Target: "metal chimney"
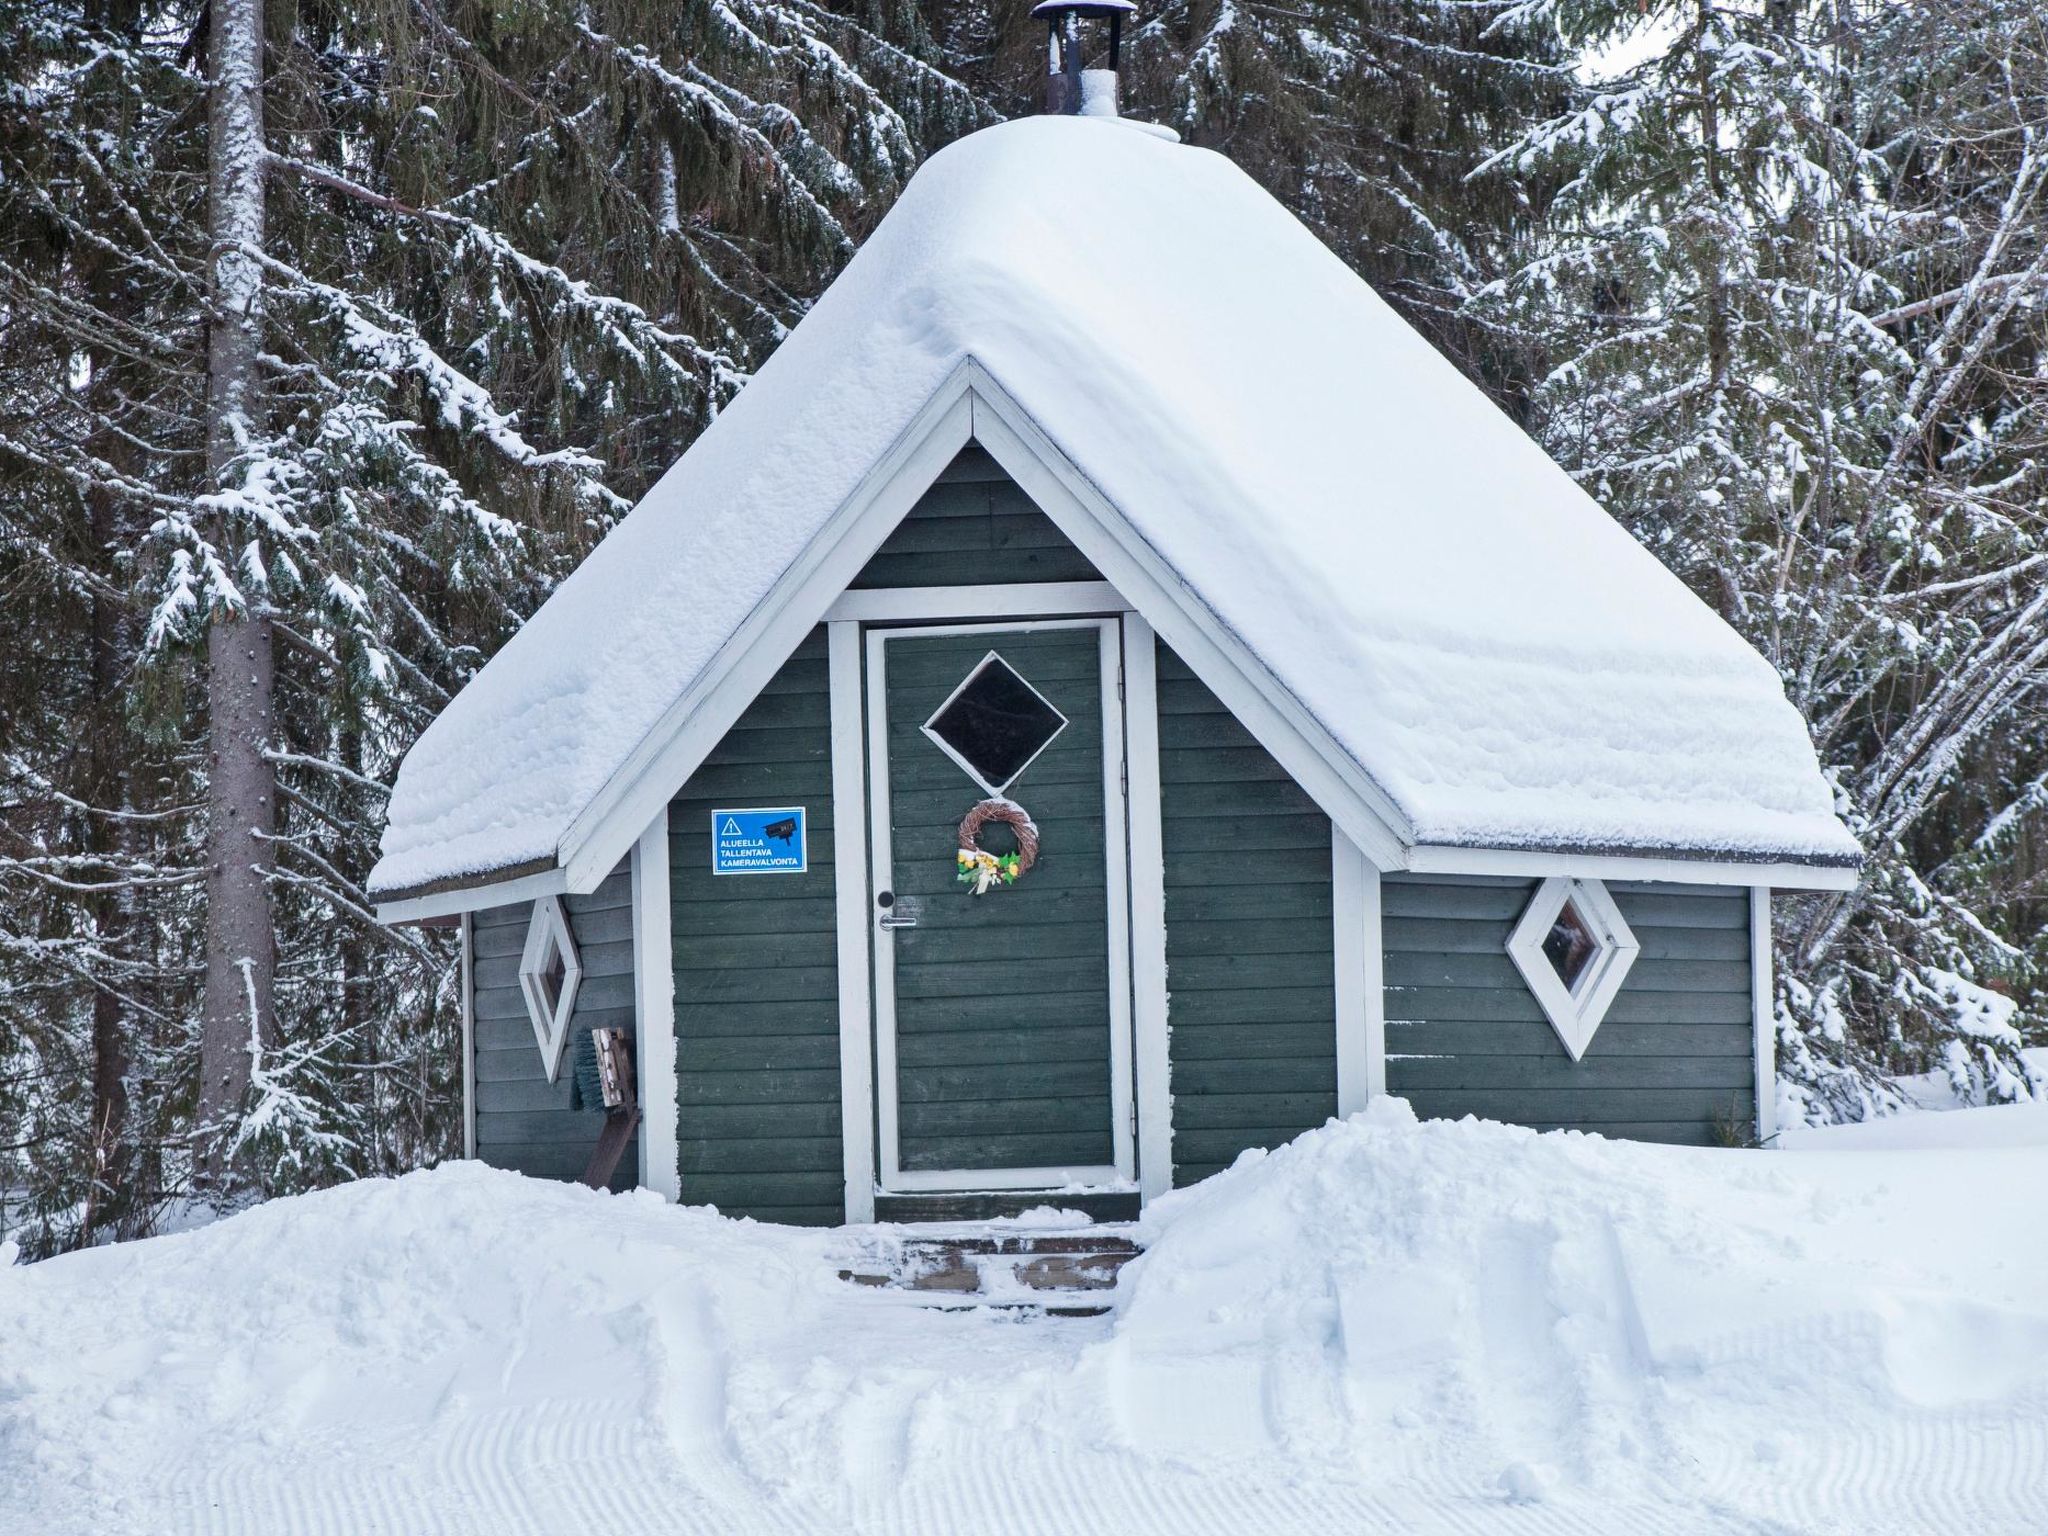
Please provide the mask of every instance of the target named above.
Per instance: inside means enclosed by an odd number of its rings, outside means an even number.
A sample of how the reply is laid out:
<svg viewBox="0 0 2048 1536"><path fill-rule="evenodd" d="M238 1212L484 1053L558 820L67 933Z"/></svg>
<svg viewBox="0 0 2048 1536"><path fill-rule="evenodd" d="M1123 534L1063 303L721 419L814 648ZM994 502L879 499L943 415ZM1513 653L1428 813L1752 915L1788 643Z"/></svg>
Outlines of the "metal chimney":
<svg viewBox="0 0 2048 1536"><path fill-rule="evenodd" d="M1046 113L1054 115L1118 116L1117 75L1123 19L1137 10L1134 0L1043 0L1033 8L1032 16L1045 18L1049 28L1049 71L1046 88ZM1107 68L1083 68L1082 19L1108 20Z"/></svg>

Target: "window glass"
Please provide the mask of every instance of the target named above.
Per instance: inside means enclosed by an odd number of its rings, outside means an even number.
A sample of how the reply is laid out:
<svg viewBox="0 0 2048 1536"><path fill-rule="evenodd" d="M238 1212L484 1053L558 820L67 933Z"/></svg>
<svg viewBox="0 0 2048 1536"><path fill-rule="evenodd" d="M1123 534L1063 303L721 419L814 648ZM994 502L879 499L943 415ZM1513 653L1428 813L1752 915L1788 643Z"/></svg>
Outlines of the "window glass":
<svg viewBox="0 0 2048 1536"><path fill-rule="evenodd" d="M1004 789L1065 727L1067 720L1000 657L991 653L927 724L926 730L947 746L992 793Z"/></svg>

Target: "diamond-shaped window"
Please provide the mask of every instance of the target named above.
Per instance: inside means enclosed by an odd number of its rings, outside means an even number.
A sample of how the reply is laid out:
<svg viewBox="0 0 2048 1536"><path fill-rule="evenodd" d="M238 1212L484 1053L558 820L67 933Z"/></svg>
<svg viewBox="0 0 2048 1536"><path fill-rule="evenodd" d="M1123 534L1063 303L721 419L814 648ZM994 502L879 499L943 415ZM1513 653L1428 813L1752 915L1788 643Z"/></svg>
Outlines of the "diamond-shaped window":
<svg viewBox="0 0 2048 1536"><path fill-rule="evenodd" d="M1555 917L1541 945L1543 953L1567 988L1573 988L1599 954L1599 941L1574 903L1568 899Z"/></svg>
<svg viewBox="0 0 2048 1536"><path fill-rule="evenodd" d="M549 1082L556 1081L582 970L567 915L559 898L551 895L535 901L519 972L522 990Z"/></svg>
<svg viewBox="0 0 2048 1536"><path fill-rule="evenodd" d="M1508 941L1508 952L1573 1060L1582 1058L1639 953L1639 944L1609 893L1599 881L1552 877L1541 882Z"/></svg>
<svg viewBox="0 0 2048 1536"><path fill-rule="evenodd" d="M1069 723L1065 717L995 651L986 655L923 726L924 732L991 795L1001 795Z"/></svg>

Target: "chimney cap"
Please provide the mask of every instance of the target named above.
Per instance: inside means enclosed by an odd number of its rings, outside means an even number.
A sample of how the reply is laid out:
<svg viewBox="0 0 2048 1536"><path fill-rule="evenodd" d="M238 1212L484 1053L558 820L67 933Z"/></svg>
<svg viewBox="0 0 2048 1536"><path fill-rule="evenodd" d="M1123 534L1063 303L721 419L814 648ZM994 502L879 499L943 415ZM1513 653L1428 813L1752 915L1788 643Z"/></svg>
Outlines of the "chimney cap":
<svg viewBox="0 0 2048 1536"><path fill-rule="evenodd" d="M1034 18L1071 12L1084 15L1134 14L1138 8L1134 0L1040 0L1030 13Z"/></svg>

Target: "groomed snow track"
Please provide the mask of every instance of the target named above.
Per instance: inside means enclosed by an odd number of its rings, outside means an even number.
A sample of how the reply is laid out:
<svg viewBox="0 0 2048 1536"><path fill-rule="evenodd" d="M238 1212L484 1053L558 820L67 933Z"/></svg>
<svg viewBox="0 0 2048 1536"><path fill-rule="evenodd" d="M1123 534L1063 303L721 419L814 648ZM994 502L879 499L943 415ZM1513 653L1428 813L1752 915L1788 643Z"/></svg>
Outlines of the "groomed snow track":
<svg viewBox="0 0 2048 1536"><path fill-rule="evenodd" d="M2048 1405L2038 1405L2033 1422L2018 1426L1997 1415L1927 1415L1886 1436L1852 1435L1811 1455L1736 1470L1741 1497L1686 1505L1633 1499L1609 1504L1570 1497L1523 1505L1448 1473L1389 1493L1330 1481L1221 1476L1068 1447L958 1444L945 1475L903 1474L899 1457L882 1457L895 1487L850 1484L839 1496L694 1479L634 1414L543 1409L475 1415L402 1467L281 1459L260 1447L241 1448L206 1468L160 1467L162 1502L148 1523L90 1520L21 1529L189 1532L197 1536L556 1536L580 1532L671 1532L750 1536L1042 1536L1053 1531L1109 1531L1186 1536L1329 1536L1330 1532L1454 1533L1458 1536L1704 1536L1708 1533L1881 1532L1894 1536L2048 1531Z"/></svg>
<svg viewBox="0 0 2048 1536"><path fill-rule="evenodd" d="M839 1279L850 1250L890 1258L891 1234L784 1230L462 1166L275 1203L206 1230L0 1271L0 1531L36 1536L563 1536L659 1531L708 1536L1040 1536L1059 1531L1185 1536L1352 1532L1489 1536L2037 1536L2048 1529L2048 1229L2013 1217L2012 1191L2048 1188L2048 1114L2038 1143L1950 1151L1762 1154L1649 1148L1472 1123L1417 1125L1391 1105L1316 1132L1153 1207L1102 1317L1058 1318L1002 1307L933 1308L912 1291Z"/></svg>

